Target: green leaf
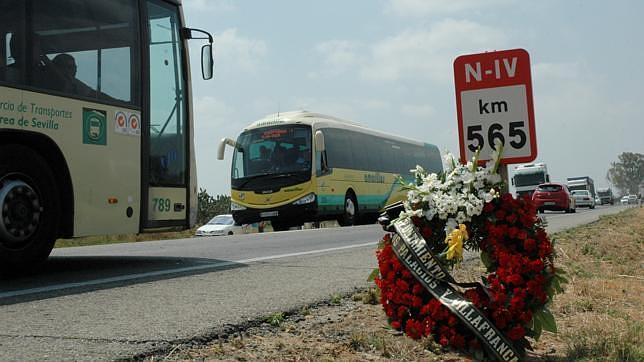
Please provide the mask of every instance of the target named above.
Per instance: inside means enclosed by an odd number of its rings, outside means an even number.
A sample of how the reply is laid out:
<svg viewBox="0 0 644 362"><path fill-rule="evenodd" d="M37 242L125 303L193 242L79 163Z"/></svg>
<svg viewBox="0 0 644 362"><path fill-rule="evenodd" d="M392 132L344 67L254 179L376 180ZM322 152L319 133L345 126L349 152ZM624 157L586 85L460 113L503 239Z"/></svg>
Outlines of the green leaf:
<svg viewBox="0 0 644 362"><path fill-rule="evenodd" d="M533 338L538 341L542 333L543 328L541 320L538 318L536 313L533 317L532 321L533 327L532 325L533 334Z"/></svg>
<svg viewBox="0 0 644 362"><path fill-rule="evenodd" d="M553 333L557 333L556 321L554 317L550 311L546 308L545 308L537 313L533 316L541 322L541 326L543 330L548 331Z"/></svg>
<svg viewBox="0 0 644 362"><path fill-rule="evenodd" d="M482 261L486 268L487 269L489 270L490 269L492 265L492 261L487 253L482 251L480 254L481 261Z"/></svg>
<svg viewBox="0 0 644 362"><path fill-rule="evenodd" d="M570 281L563 275L567 275L565 272L559 269L556 269L554 277L555 278L559 281L560 284L566 284Z"/></svg>
<svg viewBox="0 0 644 362"><path fill-rule="evenodd" d="M378 268L375 268L370 274L367 280L368 281L370 282L376 280L374 279L380 275L379 270Z"/></svg>
<svg viewBox="0 0 644 362"><path fill-rule="evenodd" d="M561 294L563 292L563 288L561 287L560 282L558 278L553 278L552 283L554 290L557 294Z"/></svg>

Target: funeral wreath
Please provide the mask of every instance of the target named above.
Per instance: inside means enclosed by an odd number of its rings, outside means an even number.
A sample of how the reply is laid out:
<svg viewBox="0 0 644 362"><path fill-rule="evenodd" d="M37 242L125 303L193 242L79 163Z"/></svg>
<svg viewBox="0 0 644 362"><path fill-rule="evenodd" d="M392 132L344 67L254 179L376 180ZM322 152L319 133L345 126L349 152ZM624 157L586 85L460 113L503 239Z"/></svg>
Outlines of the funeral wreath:
<svg viewBox="0 0 644 362"><path fill-rule="evenodd" d="M381 301L392 328L402 331L411 338L431 337L443 347L456 349L484 358L509 361L522 359L530 345L529 338L537 341L543 330L556 332L555 319L547 308L555 293L562 292L561 285L566 281L562 273L554 264L553 246L530 199L526 198L515 199L510 193L501 193L503 179L497 174L502 147L499 144L486 166L478 166L478 154L468 164L459 164L449 152L444 157L444 171L439 174L429 173L419 167L413 170L415 181L406 184L407 198L402 204L388 209L387 217L381 218L381 222L387 231L377 252L378 269L374 271L375 281L381 292ZM463 261L464 250L478 252L485 271L479 281L464 283L455 280L449 273Z"/></svg>

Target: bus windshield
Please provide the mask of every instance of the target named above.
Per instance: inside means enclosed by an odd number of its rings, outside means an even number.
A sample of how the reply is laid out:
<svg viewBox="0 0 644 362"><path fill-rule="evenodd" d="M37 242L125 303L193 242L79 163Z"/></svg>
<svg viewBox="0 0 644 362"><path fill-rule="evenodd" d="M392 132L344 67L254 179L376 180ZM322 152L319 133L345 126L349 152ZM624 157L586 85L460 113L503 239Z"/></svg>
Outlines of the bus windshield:
<svg viewBox="0 0 644 362"><path fill-rule="evenodd" d="M545 173L541 172L537 172L539 173L519 174L514 175L515 186L519 187L526 186L537 185L546 182L545 177Z"/></svg>
<svg viewBox="0 0 644 362"><path fill-rule="evenodd" d="M287 125L253 129L242 133L237 140L238 146L233 155L232 176L233 184L239 185L246 182L252 178L259 178L270 175L284 175L302 179L299 183L309 179L311 174L311 127L303 125Z"/></svg>

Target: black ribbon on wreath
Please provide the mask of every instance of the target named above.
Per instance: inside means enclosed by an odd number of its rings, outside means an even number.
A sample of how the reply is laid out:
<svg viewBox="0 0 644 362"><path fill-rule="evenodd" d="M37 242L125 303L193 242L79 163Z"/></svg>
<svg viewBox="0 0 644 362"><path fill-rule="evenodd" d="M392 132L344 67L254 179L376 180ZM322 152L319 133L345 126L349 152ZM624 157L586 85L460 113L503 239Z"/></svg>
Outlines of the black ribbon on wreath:
<svg viewBox="0 0 644 362"><path fill-rule="evenodd" d="M461 287L474 287L480 285L479 283L458 283L441 264L431 251L426 242L416 227L409 218L401 219L396 218L404 208L402 203L396 203L387 207L379 219L380 223L385 231L394 233L391 243L393 251L401 262L416 279L425 288L440 302L459 318L474 334L494 357L501 361L518 361L520 357L514 346L474 304L463 297L460 292L455 289L454 285Z"/></svg>

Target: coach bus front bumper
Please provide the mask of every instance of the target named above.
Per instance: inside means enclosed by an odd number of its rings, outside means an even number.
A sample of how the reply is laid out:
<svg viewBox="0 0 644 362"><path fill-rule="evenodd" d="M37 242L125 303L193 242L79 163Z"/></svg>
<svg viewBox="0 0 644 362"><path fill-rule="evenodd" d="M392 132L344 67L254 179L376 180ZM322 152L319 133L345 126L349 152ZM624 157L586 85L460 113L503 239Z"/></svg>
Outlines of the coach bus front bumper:
<svg viewBox="0 0 644 362"><path fill-rule="evenodd" d="M265 208L239 207L239 205L231 205L233 217L236 223L243 224L252 223L262 221L276 221L294 226L303 224L305 222L316 221L318 212L317 199L313 193L312 201L304 203L300 202L303 198L291 203L277 207Z"/></svg>

